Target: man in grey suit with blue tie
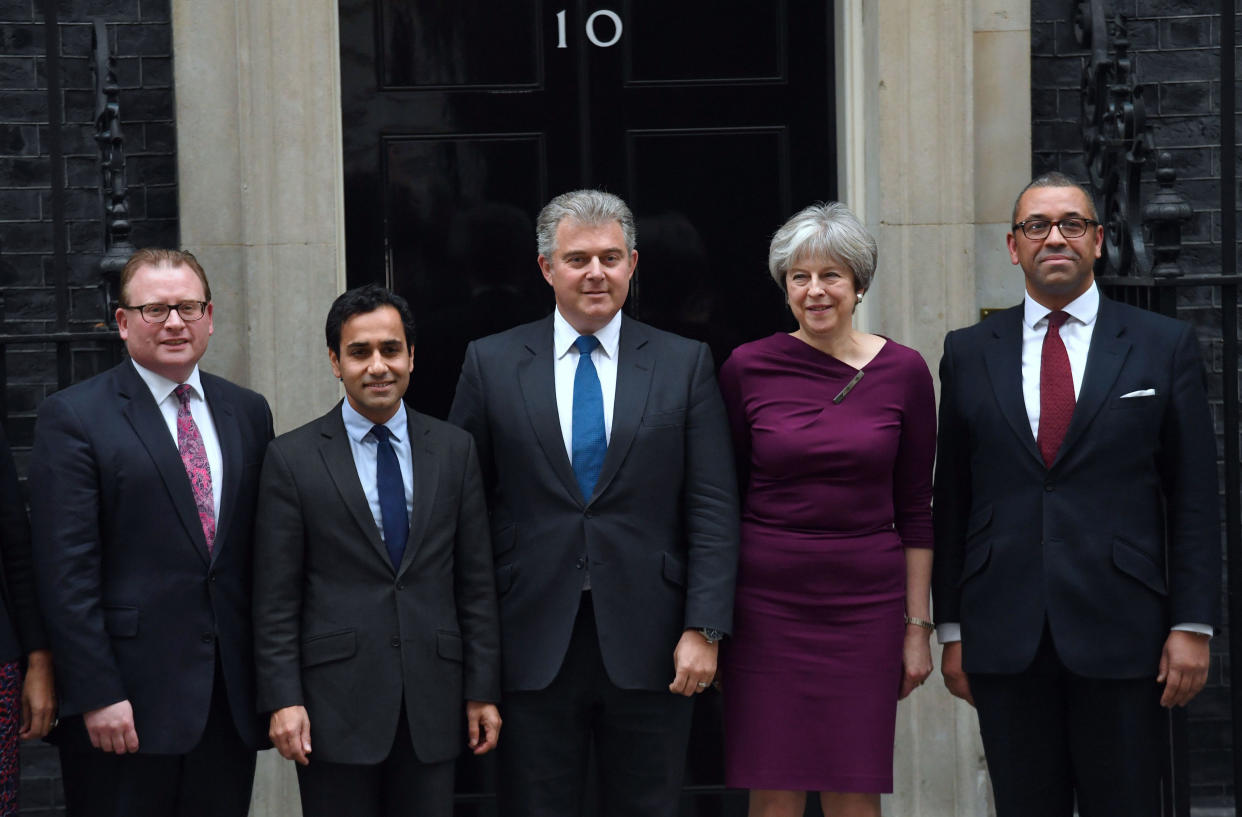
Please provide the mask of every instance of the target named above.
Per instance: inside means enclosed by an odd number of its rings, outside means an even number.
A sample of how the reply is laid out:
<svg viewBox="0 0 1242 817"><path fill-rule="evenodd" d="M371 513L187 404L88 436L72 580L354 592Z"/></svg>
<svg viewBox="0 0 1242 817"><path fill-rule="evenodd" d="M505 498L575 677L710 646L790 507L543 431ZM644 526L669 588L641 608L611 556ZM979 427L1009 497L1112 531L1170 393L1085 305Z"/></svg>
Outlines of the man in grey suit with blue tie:
<svg viewBox="0 0 1242 817"><path fill-rule="evenodd" d="M500 613L506 739L501 744L500 808L505 817L580 814L591 746L599 759L602 813L650 817L676 814L694 696L709 686L715 674L719 641L730 629L738 542L738 505L728 426L706 345L657 330L621 314L637 261L634 218L622 199L593 189L559 195L538 215L539 267L555 295L556 309L549 317L473 342L467 352L449 419L472 433L477 443L490 515Z"/></svg>

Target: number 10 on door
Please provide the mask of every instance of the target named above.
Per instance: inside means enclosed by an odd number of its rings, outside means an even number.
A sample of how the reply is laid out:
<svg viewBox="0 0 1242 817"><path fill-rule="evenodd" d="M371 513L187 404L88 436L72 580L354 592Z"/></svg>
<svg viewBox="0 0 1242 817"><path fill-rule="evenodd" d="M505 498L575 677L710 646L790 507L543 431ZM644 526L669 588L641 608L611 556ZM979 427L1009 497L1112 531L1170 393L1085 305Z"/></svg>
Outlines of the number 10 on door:
<svg viewBox="0 0 1242 817"><path fill-rule="evenodd" d="M623 26L620 16L611 10L605 9L595 10L587 19L584 28L587 39L595 46L606 48L615 44L622 38ZM595 26L597 19L602 16L608 18L615 28L612 37L607 40L602 40L596 35ZM563 9L556 13L558 40L557 48L567 48L566 29L566 11Z"/></svg>

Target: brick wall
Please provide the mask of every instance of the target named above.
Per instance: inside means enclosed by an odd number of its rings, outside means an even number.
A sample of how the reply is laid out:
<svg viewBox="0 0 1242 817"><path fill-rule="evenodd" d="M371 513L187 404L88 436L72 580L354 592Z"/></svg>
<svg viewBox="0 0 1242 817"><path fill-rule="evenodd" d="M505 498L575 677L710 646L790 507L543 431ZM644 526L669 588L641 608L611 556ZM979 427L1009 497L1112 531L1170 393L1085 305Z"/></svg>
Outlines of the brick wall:
<svg viewBox="0 0 1242 817"><path fill-rule="evenodd" d="M1125 15L1140 82L1146 85L1144 99L1157 150L1170 152L1178 175L1177 189L1190 200L1195 214L1183 233L1182 269L1188 273L1220 273L1220 160L1220 102L1219 15L1211 13L1219 4L1186 0L1112 0L1109 11ZM1080 77L1088 55L1075 44L1070 0L1033 0L1032 5L1032 141L1034 173L1058 169L1085 181L1080 120ZM1213 662L1208 688L1189 707L1192 803L1200 810L1234 805L1232 771L1228 652L1228 630L1212 640ZM1210 390L1219 435L1221 428L1221 304L1214 288L1192 288L1179 291L1178 316L1195 324L1211 367ZM1150 170L1144 192L1156 188Z"/></svg>
<svg viewBox="0 0 1242 817"><path fill-rule="evenodd" d="M90 329L104 319L97 272L104 241L97 145L94 140L94 91L91 60L92 19L105 19L117 52L133 240L136 245L176 245L178 233L169 0L58 0L59 25L53 46L60 52L63 164L54 168L49 153L49 102L43 0L0 0L0 317L7 333L51 332L57 325L51 183L55 173L65 181L65 262L69 282L68 329ZM55 354L45 346L15 345L6 351L6 429L19 450L29 443L35 406L55 385ZM75 381L98 369L100 356L80 347L72 352Z"/></svg>
<svg viewBox="0 0 1242 817"><path fill-rule="evenodd" d="M177 246L178 226L170 12L170 0L55 0L59 22L52 46L60 55L63 163L54 166L51 157L45 9L48 0L0 0L0 327L0 332L25 334L52 331L57 325L52 180L58 175L65 181L64 260L68 281L68 329L86 331L104 319L97 272L104 239L97 147L94 140L94 90L91 60L92 20L104 19L117 52L133 244ZM14 344L4 350L6 425L23 473L37 405L57 384L56 350L36 344ZM42 742L23 746L22 815L63 815L56 751ZM69 354L73 380L80 379L106 365L110 357L90 342L74 344Z"/></svg>

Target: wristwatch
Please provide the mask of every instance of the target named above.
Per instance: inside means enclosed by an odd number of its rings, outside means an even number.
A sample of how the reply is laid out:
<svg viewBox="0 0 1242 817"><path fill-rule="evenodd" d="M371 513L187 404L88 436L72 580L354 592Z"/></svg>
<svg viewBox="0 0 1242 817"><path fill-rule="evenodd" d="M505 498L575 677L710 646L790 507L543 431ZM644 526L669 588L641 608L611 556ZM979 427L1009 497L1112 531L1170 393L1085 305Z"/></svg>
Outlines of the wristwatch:
<svg viewBox="0 0 1242 817"><path fill-rule="evenodd" d="M714 644L722 640L725 636L725 632L712 628L699 628L697 631L702 635L708 644Z"/></svg>

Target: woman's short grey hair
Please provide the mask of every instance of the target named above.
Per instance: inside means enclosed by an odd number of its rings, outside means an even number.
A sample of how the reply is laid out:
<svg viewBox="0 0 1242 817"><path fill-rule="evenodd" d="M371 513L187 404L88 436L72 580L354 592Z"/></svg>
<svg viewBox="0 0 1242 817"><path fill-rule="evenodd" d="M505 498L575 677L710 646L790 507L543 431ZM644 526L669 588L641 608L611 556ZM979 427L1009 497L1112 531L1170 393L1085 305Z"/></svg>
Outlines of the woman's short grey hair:
<svg viewBox="0 0 1242 817"><path fill-rule="evenodd" d="M877 257L877 242L852 212L840 202L822 202L807 207L792 217L772 236L769 253L769 270L773 279L783 292L787 293L786 274L793 265L807 259L840 259L852 272L856 291L863 292L870 288L876 267Z"/></svg>
<svg viewBox="0 0 1242 817"><path fill-rule="evenodd" d="M539 213L536 224L536 233L538 253L551 260L556 252L556 232L561 221L568 218L580 225L593 227L615 222L620 224L625 241L627 253L636 249L636 232L633 214L624 201L617 196L600 190L582 189L561 194L550 201Z"/></svg>

